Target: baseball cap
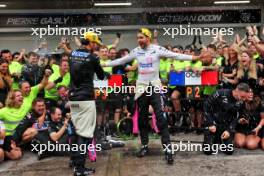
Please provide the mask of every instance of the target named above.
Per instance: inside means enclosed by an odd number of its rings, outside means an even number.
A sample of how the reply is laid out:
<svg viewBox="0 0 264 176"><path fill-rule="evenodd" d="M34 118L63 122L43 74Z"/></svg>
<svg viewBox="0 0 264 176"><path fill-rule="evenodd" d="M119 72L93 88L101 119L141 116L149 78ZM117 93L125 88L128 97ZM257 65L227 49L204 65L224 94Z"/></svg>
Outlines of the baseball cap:
<svg viewBox="0 0 264 176"><path fill-rule="evenodd" d="M83 39L88 40L86 41L94 42L100 45L102 45L102 44L97 34L93 32L85 32L83 36Z"/></svg>
<svg viewBox="0 0 264 176"><path fill-rule="evenodd" d="M152 35L151 31L149 29L145 28L140 28L139 32L145 35L145 36L150 38L151 40Z"/></svg>

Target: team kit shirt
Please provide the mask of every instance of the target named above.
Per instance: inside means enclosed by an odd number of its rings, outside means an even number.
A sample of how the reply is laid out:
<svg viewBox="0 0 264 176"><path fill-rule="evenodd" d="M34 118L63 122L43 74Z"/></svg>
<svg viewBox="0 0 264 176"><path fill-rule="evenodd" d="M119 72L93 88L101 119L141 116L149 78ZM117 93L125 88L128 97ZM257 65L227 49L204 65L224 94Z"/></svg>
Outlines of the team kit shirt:
<svg viewBox="0 0 264 176"><path fill-rule="evenodd" d="M31 87L31 89L30 94L28 96L24 96L22 107L25 108L26 113L27 113L31 110L32 104L34 100L35 99L36 99L39 92L39 85L35 85L37 86ZM24 117L26 115L25 113Z"/></svg>
<svg viewBox="0 0 264 176"><path fill-rule="evenodd" d="M11 75L14 74L21 74L23 65L20 63L16 61L12 61L10 65L9 66L9 71ZM17 79L16 81L13 77L12 89L19 89L19 84Z"/></svg>
<svg viewBox="0 0 264 176"><path fill-rule="evenodd" d="M46 90L45 88L45 98L57 101L59 98L59 97L57 93L57 88L60 86L64 86L68 87L70 84L70 73L66 73L62 78L62 81L58 83L52 88L50 90ZM61 77L60 72L58 71L54 72L49 78L49 82L54 82L56 80Z"/></svg>
<svg viewBox="0 0 264 176"><path fill-rule="evenodd" d="M159 80L160 60L160 58L164 57L167 58L174 58L180 60L192 60L192 56L190 55L175 53L170 51L163 47L156 45L151 44L146 48L144 48L138 47L132 50L129 55L119 59L117 59L106 64L106 66L115 66L124 64L133 60L134 59L136 59L138 63L138 81L147 84L155 80Z"/></svg>
<svg viewBox="0 0 264 176"><path fill-rule="evenodd" d="M37 96L39 92L39 85L35 85L37 86L32 87L29 95L24 97L23 102L23 103L20 108L13 108L5 107L1 109L0 110L0 120L2 120L6 128L6 136L10 136L14 134L15 129L21 121L31 109L32 105L32 103Z"/></svg>
<svg viewBox="0 0 264 176"><path fill-rule="evenodd" d="M25 104L24 104L19 108L13 108L5 107L1 109L0 110L0 120L4 123L6 134L6 136L12 136L15 131L16 128L27 113L27 107L26 109Z"/></svg>

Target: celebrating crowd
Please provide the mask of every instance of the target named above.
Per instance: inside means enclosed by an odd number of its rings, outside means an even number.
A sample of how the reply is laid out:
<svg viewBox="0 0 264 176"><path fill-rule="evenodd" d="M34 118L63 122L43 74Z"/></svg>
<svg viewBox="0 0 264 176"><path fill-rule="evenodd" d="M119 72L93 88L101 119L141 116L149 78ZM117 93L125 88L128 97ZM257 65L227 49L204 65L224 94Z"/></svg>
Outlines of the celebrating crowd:
<svg viewBox="0 0 264 176"><path fill-rule="evenodd" d="M24 49L13 53L7 49L2 49L0 55L0 160L9 159L13 160L20 159L24 150L34 143L46 143L50 142L69 143L73 131L74 131L70 113L74 105L69 103L69 97L74 101L79 101L80 97L69 94L70 84L82 84L87 78L81 80L77 77L86 74L92 77L88 70L93 68L99 79L106 79L113 74L122 75L124 86L145 86L145 82L151 80L146 84L153 86L160 84L154 81L160 79L162 85L167 87L167 92L162 95L164 105L160 103L160 96L154 95L149 97L136 94L136 90L125 94L109 92L107 98L103 99L101 94L94 97L95 90L87 86L80 95L96 99L96 138L100 139L105 130L109 119L113 119L113 125L110 129L110 134L116 137L120 135L119 123L123 119L131 119L135 114L137 107L140 117L144 116L143 120L139 120L139 126L142 148L137 156L142 157L148 153L148 127L149 117L154 112L157 118L157 123L163 144L170 144L168 131L175 132L176 127L185 126L185 130L196 129L198 134L204 133L204 144L223 143L228 145L234 143L237 148L255 149L260 148L264 150L264 88L264 45L263 34L254 26L249 26L243 39L236 35L233 43L227 43L221 35L214 36L213 41L205 45L201 40L201 36L195 36L192 43L184 47L176 43L162 47L159 46L158 31L154 31L153 35L148 29L142 28L137 36L140 49L130 50L119 45L121 34L117 32L117 39L110 45L105 45L99 40L100 46L92 49L93 55L99 58L100 65L95 68L85 67L87 72L78 72L84 68L72 68L71 58L80 56L83 50L73 50L67 38L62 38L54 54L48 50L47 41L43 41L36 50L28 52ZM207 85L199 86L199 96L191 98L187 96L185 86L170 85L170 72L193 72L198 74L210 70L218 72L219 85ZM88 45L87 41L95 40L85 36L81 39L75 38L76 47L82 48ZM141 49L146 47L146 40L152 43L147 45L150 51L155 51L152 61L148 64L144 63L145 56L154 54ZM56 152L48 155L64 155L65 153ZM158 75L154 74L155 70L159 70ZM103 72L99 71L103 66ZM230 150L227 154L233 154ZM164 113L166 117L164 123ZM210 155L210 151L205 153ZM172 162L168 157L168 162ZM94 64L98 63L95 59ZM73 71L76 75L72 75Z"/></svg>

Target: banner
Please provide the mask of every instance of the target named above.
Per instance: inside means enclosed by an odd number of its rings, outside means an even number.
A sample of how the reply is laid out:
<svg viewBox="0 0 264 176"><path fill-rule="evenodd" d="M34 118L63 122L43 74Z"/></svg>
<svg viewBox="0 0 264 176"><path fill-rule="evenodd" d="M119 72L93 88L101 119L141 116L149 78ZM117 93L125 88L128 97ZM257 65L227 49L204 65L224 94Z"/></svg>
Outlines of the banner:
<svg viewBox="0 0 264 176"><path fill-rule="evenodd" d="M218 72L216 71L202 71L201 73L187 72L171 72L169 76L170 80L169 79L169 84L173 86L185 86L204 85L202 86L209 85L217 85L218 83Z"/></svg>
<svg viewBox="0 0 264 176"><path fill-rule="evenodd" d="M96 80L92 81L94 82L94 87L96 88L100 88L115 87L121 87L122 85L122 75L120 75L114 74L113 76L112 74L108 80Z"/></svg>
<svg viewBox="0 0 264 176"><path fill-rule="evenodd" d="M261 23L261 9L247 9L245 10L217 10L199 11L191 12L193 11L175 12L169 12L147 13L147 20L149 24L154 24L152 25L159 24L214 24L235 23Z"/></svg>
<svg viewBox="0 0 264 176"><path fill-rule="evenodd" d="M171 12L161 12L125 13L98 14L86 13L73 13L75 14L68 13L40 14L42 13L14 14L0 14L0 27L45 27L49 25L52 26L66 27L99 26L109 26L132 25L157 25L180 24L211 24L246 23L261 23L261 9L239 9L237 10L227 10L189 11L183 11L177 12L176 10Z"/></svg>

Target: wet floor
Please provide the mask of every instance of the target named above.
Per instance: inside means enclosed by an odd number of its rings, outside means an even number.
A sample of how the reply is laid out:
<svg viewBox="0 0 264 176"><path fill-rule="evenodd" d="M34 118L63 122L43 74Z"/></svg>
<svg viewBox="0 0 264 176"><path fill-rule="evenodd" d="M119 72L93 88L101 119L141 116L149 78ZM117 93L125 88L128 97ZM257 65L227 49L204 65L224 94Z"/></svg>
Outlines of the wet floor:
<svg viewBox="0 0 264 176"><path fill-rule="evenodd" d="M242 150L236 150L233 156L227 156L221 153L217 155L207 156L203 155L202 152L178 152L174 155L175 163L174 165L170 166L166 164L162 151L160 147L160 143L158 139L152 139L150 143L151 151L147 157L139 159L134 156L138 146L138 139L127 141L127 147L100 152L96 163L91 163L87 160L87 166L91 166L96 168L96 174L92 174L95 176L170 176L201 176L221 176L263 176L264 151L258 150L254 151ZM0 164L0 176L12 176L16 175L21 176L47 176L62 175L68 176L72 175L72 171L68 166L68 157L56 157L48 158L38 161L35 155L30 153L25 153L24 157L19 161L10 161ZM180 140L202 141L202 136L198 136L194 134L182 134L172 137L176 142Z"/></svg>

